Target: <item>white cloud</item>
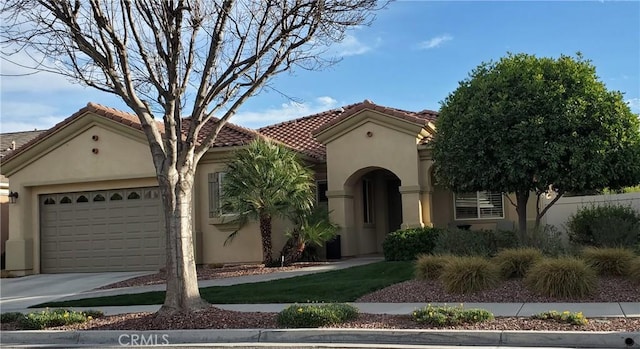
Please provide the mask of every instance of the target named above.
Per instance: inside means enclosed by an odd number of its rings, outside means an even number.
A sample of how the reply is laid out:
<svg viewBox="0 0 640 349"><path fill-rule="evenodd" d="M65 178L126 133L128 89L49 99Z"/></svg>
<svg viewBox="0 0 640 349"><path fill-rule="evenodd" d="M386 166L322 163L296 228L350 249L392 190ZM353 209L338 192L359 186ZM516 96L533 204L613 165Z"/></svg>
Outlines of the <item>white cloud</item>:
<svg viewBox="0 0 640 349"><path fill-rule="evenodd" d="M234 115L231 121L246 127L257 128L272 124L289 120L304 116L310 115L335 108L338 102L334 98L327 96L320 96L311 101L300 103L292 101L283 104L277 108L271 108L261 112L251 111L241 111Z"/></svg>
<svg viewBox="0 0 640 349"><path fill-rule="evenodd" d="M346 35L342 41L333 45L329 51L330 55L341 57L355 56L367 53L379 45L381 40L379 37L376 41L374 45L367 44L361 41L353 35Z"/></svg>
<svg viewBox="0 0 640 349"><path fill-rule="evenodd" d="M58 91L81 90L85 87L78 83L70 80L66 77L61 75L48 72L37 72L26 67L34 66L36 61L42 61L46 64L53 65L49 60L21 51L2 60L2 64L0 64L0 74L2 77L2 84L1 88L4 93L9 92L26 92L41 91L49 93Z"/></svg>
<svg viewBox="0 0 640 349"><path fill-rule="evenodd" d="M628 104L631 109L632 112L636 113L640 113L640 98L630 98L632 99L627 99L625 102Z"/></svg>
<svg viewBox="0 0 640 349"><path fill-rule="evenodd" d="M418 44L418 48L423 49L429 49L436 48L440 46L445 42L453 40L452 36L448 34L442 34L444 35L437 36L430 39L422 42Z"/></svg>
<svg viewBox="0 0 640 349"><path fill-rule="evenodd" d="M39 130L46 130L62 120L67 116L60 116L57 108L44 104L29 102L7 102L3 101L1 106L2 118L0 121L0 131L4 133L8 132L27 131L38 129Z"/></svg>

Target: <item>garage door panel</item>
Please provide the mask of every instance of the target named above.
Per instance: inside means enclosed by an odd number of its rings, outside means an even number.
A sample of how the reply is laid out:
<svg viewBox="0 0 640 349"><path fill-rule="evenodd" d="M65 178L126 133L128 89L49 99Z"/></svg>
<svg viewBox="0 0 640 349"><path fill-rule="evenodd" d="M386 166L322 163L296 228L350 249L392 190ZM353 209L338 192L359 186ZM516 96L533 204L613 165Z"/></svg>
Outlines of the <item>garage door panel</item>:
<svg viewBox="0 0 640 349"><path fill-rule="evenodd" d="M86 192L45 195L40 196L41 228L41 268L43 272L77 272L151 270L157 269L164 265L164 230L160 196L157 188L138 188L134 189Z"/></svg>

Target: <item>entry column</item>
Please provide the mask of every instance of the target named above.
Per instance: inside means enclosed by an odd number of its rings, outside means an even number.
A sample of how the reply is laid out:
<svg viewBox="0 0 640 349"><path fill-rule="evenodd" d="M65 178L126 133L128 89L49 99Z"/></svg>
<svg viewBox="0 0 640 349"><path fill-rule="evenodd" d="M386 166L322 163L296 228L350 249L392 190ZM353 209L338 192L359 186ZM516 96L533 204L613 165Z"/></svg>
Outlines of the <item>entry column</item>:
<svg viewBox="0 0 640 349"><path fill-rule="evenodd" d="M410 185L408 186L400 186L399 190L402 196L403 218L402 229L423 227L422 217L421 194L421 189L419 185Z"/></svg>
<svg viewBox="0 0 640 349"><path fill-rule="evenodd" d="M341 236L341 252L343 256L350 256L358 254L358 246L357 235L354 231L354 200L353 195L350 191L342 190L330 190L326 192L331 221L339 226L338 234Z"/></svg>

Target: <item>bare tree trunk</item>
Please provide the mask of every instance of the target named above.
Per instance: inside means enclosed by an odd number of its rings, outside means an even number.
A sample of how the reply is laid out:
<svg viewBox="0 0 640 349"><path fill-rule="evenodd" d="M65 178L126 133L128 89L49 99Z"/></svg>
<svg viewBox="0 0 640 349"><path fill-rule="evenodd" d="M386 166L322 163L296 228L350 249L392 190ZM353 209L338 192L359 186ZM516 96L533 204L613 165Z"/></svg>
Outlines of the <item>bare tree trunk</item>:
<svg viewBox="0 0 640 349"><path fill-rule="evenodd" d="M164 181L160 181L160 189L162 193L167 231L166 252L167 281L165 302L160 310L160 313L169 313L188 310L196 310L204 307L208 304L200 297L194 255L192 217L193 210L192 199L192 191L194 179L193 171L187 171L180 174L176 171L171 171Z"/></svg>
<svg viewBox="0 0 640 349"><path fill-rule="evenodd" d="M259 220L263 252L263 262L266 266L272 262L272 249L271 226L271 216L267 214L261 214Z"/></svg>
<svg viewBox="0 0 640 349"><path fill-rule="evenodd" d="M528 198L529 200L529 193L528 189L523 191L516 191L516 209L518 216L518 230L519 236L522 240L526 236L527 230L527 211L526 213Z"/></svg>

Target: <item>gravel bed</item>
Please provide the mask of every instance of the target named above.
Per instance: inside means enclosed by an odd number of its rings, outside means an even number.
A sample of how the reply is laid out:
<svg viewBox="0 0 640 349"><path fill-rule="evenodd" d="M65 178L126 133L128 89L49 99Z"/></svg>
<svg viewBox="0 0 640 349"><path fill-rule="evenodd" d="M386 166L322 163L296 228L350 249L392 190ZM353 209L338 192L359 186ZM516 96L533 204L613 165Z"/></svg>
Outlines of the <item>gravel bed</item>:
<svg viewBox="0 0 640 349"><path fill-rule="evenodd" d="M428 280L411 280L396 284L361 297L355 302L376 303L380 302L391 303L436 303L515 303L526 302L530 303L573 302L640 302L640 288L627 279L618 277L601 277L599 280L598 289L592 296L578 299L561 299L542 296L533 293L526 288L521 280L510 280L502 282L498 288L464 295L452 294L445 292L441 282Z"/></svg>
<svg viewBox="0 0 640 349"><path fill-rule="evenodd" d="M52 331L71 330L135 330L139 331L148 330L205 329L237 329L258 328L269 329L278 328L276 320L277 313L243 312L228 311L211 306L201 311L190 313L173 314L169 317L151 313L135 313L109 316L89 321L85 323L61 327L51 328ZM640 330L640 318L623 318L589 319L589 323L584 326L578 326L560 323L550 320L536 320L528 318L500 317L489 322L456 326L440 327L440 329L479 330L526 330L549 331L623 331L627 332ZM394 315L360 314L357 319L343 324L329 326L335 328L392 329L434 329L434 327L414 322L409 315ZM2 324L2 331L17 329L15 324Z"/></svg>

